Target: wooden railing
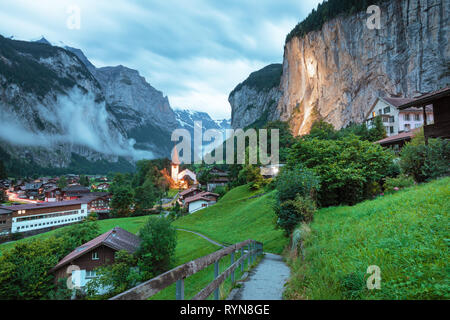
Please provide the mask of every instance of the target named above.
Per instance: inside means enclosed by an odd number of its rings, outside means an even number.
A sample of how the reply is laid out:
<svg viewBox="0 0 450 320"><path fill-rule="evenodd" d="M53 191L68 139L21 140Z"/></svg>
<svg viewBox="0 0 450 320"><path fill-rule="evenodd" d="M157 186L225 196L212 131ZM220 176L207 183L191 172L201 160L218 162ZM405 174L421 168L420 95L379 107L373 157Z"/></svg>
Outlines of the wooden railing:
<svg viewBox="0 0 450 320"><path fill-rule="evenodd" d="M232 284L235 284L235 269L240 266L243 273L245 260L248 259L248 265L253 264L257 256L263 254L263 244L253 240L246 240L246 241L232 245L208 255L186 263L160 275L120 294L109 300L144 300L158 293L172 284L176 282L176 294L175 298L178 300L184 300L184 280L188 277L214 264L214 280L194 296L193 300L206 300L214 291L214 299L219 300L219 287L230 275ZM231 265L223 272L219 275L219 265L220 259L231 254ZM235 261L235 253L239 251L241 252L239 259Z"/></svg>

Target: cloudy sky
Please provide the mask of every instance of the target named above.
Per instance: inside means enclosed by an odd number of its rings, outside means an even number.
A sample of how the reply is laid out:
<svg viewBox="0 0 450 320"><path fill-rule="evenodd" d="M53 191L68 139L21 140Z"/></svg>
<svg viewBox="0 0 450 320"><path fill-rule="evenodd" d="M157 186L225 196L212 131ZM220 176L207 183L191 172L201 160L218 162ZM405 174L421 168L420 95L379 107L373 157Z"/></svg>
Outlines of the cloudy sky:
<svg viewBox="0 0 450 320"><path fill-rule="evenodd" d="M0 34L22 40L36 40L43 36L54 44L64 44L81 49L96 67L122 65L138 70L150 84L168 96L172 107L206 111L215 119L230 118L231 109L227 100L229 92L252 72L272 63L282 63L285 35L322 0L140 0L101 0L97 1L79 0L0 0ZM77 11L81 12L78 26Z"/></svg>

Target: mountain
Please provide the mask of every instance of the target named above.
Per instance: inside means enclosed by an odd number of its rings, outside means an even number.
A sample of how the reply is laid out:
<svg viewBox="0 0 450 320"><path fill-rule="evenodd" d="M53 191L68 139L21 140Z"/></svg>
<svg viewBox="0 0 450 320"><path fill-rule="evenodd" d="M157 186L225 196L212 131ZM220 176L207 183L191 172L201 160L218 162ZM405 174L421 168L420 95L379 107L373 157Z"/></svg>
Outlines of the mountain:
<svg viewBox="0 0 450 320"><path fill-rule="evenodd" d="M230 94L228 99L232 109L232 126L235 130L239 128L243 129L251 125L262 123L279 118L277 107L278 102L282 94L279 88L282 72L282 64L271 64L258 71L254 72L243 82L238 85Z"/></svg>
<svg viewBox="0 0 450 320"><path fill-rule="evenodd" d="M177 128L184 129L188 130L191 136L191 144L193 147L194 140L194 121L201 121L202 127L202 132L203 134L206 130L213 129L217 130L221 132L223 137L221 141L214 141L210 143L203 143L203 154L207 153L223 143L227 137L226 130L231 128L231 119L213 120L208 113L204 112L195 111L184 109L186 110L175 110L176 118L178 123Z"/></svg>
<svg viewBox="0 0 450 320"><path fill-rule="evenodd" d="M96 68L85 56L81 50L69 47L64 47L68 50L74 53L83 63L100 84L110 111L125 130L128 137L134 139L136 142L135 148L150 151L157 157L162 157L170 155L171 147L170 134L177 126L176 117L174 112L170 106L168 98L149 84L144 77L140 76L138 71L122 66Z"/></svg>
<svg viewBox="0 0 450 320"><path fill-rule="evenodd" d="M366 14L367 2L356 3L349 0L330 0L321 5L314 11L288 35L284 50L281 81L279 87L281 94L276 107L268 107L267 101L277 98L277 86L274 82L271 89L240 85L232 93L229 100L232 107L232 127L243 126L260 119L264 120L266 110L268 120L279 119L289 122L294 134L299 135L308 133L313 122L317 119L323 119L339 129L353 122L361 123L378 96L409 97L439 89L450 84L450 53L449 32L450 0L387 0L376 0L381 10L381 29L369 29L365 24L371 14ZM265 75L256 73L252 82L262 80Z"/></svg>

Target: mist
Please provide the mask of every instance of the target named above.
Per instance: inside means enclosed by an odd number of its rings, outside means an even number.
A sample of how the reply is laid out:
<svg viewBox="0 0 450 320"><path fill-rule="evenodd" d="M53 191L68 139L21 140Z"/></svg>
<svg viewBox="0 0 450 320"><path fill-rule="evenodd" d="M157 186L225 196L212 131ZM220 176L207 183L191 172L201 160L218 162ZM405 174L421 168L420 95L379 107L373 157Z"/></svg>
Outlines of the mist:
<svg viewBox="0 0 450 320"><path fill-rule="evenodd" d="M155 156L148 151L134 149L135 140L126 138L113 124L113 120L106 110L106 102L96 103L94 95L90 93L84 94L78 88L74 88L65 95L59 95L54 104L49 106L40 104L36 105L34 109L38 111L40 117L46 124L45 132L34 128L34 122L27 119L19 118L19 115L5 112L6 108L1 107L0 120L0 139L4 140L13 145L40 147L51 149L57 145L66 144L82 146L103 154L127 157L137 160L145 158L151 159Z"/></svg>

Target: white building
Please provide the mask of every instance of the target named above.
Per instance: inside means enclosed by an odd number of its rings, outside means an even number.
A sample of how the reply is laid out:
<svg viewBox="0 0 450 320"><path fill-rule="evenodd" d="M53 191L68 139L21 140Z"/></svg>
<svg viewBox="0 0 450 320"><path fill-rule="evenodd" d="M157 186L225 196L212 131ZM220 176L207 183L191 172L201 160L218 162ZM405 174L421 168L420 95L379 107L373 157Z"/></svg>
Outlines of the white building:
<svg viewBox="0 0 450 320"><path fill-rule="evenodd" d="M189 213L192 213L197 211L208 207L216 203L219 196L219 195L214 193L208 192L203 192L195 195L191 197L185 199L184 203L188 208Z"/></svg>
<svg viewBox="0 0 450 320"><path fill-rule="evenodd" d="M419 127L423 126L424 122L423 115L423 110L420 108L410 108L403 110L399 110L397 107L413 100L414 99L402 98L389 98L377 98L366 117L365 123L368 129L371 129L374 125L374 121L377 116L381 116L383 124L385 128L387 136L393 136L403 132L406 132ZM433 123L433 111L431 106L427 106L426 111L427 123Z"/></svg>

